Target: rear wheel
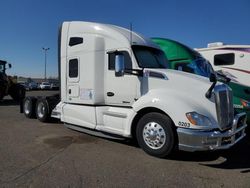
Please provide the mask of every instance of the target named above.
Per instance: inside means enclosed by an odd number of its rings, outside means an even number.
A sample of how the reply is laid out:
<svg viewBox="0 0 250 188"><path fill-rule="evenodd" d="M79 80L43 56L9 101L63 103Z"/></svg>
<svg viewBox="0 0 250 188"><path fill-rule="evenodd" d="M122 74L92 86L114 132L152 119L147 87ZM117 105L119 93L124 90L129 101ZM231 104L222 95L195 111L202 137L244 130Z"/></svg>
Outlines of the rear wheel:
<svg viewBox="0 0 250 188"><path fill-rule="evenodd" d="M14 84L10 87L9 92L10 96L14 99L12 100L18 101L18 102L24 99L25 97L26 92L25 88L21 85L17 84Z"/></svg>
<svg viewBox="0 0 250 188"><path fill-rule="evenodd" d="M48 101L47 103L46 99L42 98L40 99L38 99L36 105L36 116L39 121L44 122L48 122L50 119L50 115Z"/></svg>
<svg viewBox="0 0 250 188"><path fill-rule="evenodd" d="M28 118L34 118L36 114L35 112L36 102L36 98L32 97L26 97L23 102L23 109L24 115Z"/></svg>
<svg viewBox="0 0 250 188"><path fill-rule="evenodd" d="M0 90L0 101L3 99L4 95Z"/></svg>
<svg viewBox="0 0 250 188"><path fill-rule="evenodd" d="M145 115L139 120L136 131L136 135L139 146L147 153L154 156L159 157L165 157L170 154L173 150L176 142L175 136L175 132L173 124L171 120L168 116L165 115L160 113L153 112Z"/></svg>

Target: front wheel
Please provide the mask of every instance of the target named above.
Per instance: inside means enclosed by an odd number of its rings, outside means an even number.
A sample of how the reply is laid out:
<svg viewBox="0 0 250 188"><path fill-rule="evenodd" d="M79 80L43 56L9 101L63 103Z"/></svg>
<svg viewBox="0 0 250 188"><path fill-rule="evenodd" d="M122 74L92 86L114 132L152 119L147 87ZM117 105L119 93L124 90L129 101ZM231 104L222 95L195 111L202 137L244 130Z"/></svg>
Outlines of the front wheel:
<svg viewBox="0 0 250 188"><path fill-rule="evenodd" d="M163 158L170 154L173 150L176 142L175 136L175 132L173 124L170 118L167 116L163 114L155 112L153 112L145 115L139 120L136 131L136 135L139 146L147 153L154 156Z"/></svg>

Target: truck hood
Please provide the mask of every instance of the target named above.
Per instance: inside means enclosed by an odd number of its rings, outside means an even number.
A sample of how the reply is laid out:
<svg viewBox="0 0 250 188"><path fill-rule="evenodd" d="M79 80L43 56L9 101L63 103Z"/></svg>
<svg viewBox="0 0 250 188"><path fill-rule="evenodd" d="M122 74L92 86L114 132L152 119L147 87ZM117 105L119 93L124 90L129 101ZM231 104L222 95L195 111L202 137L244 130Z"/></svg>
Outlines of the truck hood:
<svg viewBox="0 0 250 188"><path fill-rule="evenodd" d="M145 69L144 71L147 77L148 75L149 79L149 80L159 82L159 81L164 85L168 86L168 89L179 89L183 92L188 92L185 94L189 95L187 94L194 92L199 93L203 93L204 95L202 96L205 96L206 91L208 90L212 83L210 82L208 78L180 71L175 70L163 69ZM162 83L163 79L166 82Z"/></svg>
<svg viewBox="0 0 250 188"><path fill-rule="evenodd" d="M185 113L195 111L211 119L213 126L217 128L217 118L215 102L213 95L210 100L205 97L205 94L212 84L208 78L199 76L192 74L179 71L164 69L144 69L144 88L141 94L148 96L157 96L156 98L162 99L160 103L166 103L163 105L171 105L178 113L185 114Z"/></svg>

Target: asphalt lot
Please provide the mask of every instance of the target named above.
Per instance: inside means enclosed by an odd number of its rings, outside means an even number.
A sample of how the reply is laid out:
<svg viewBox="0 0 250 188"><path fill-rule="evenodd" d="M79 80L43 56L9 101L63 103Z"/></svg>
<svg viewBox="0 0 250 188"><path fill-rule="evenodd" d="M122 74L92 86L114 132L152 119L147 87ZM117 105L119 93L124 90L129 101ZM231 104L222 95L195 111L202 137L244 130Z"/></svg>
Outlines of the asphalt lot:
<svg viewBox="0 0 250 188"><path fill-rule="evenodd" d="M62 123L41 123L35 119L26 119L24 115L19 113L19 106L7 97L0 104L0 187L80 187L200 187L250 187L250 138L248 137L230 150L213 152L197 152L193 153L185 152L178 152L169 159L160 159L149 156L145 153L133 143L128 141L117 141L100 138L92 136L65 128ZM41 94L41 90L34 92L28 92L28 95L34 95ZM48 94L52 92L44 92Z"/></svg>

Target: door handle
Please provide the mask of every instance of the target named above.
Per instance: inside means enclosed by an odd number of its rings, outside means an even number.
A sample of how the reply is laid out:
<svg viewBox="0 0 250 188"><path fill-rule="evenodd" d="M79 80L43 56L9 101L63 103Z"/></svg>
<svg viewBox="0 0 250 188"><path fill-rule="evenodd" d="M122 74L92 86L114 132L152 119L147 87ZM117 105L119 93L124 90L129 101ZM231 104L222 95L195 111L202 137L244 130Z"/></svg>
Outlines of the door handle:
<svg viewBox="0 0 250 188"><path fill-rule="evenodd" d="M107 96L111 97L115 95L114 94L113 92L107 92Z"/></svg>

